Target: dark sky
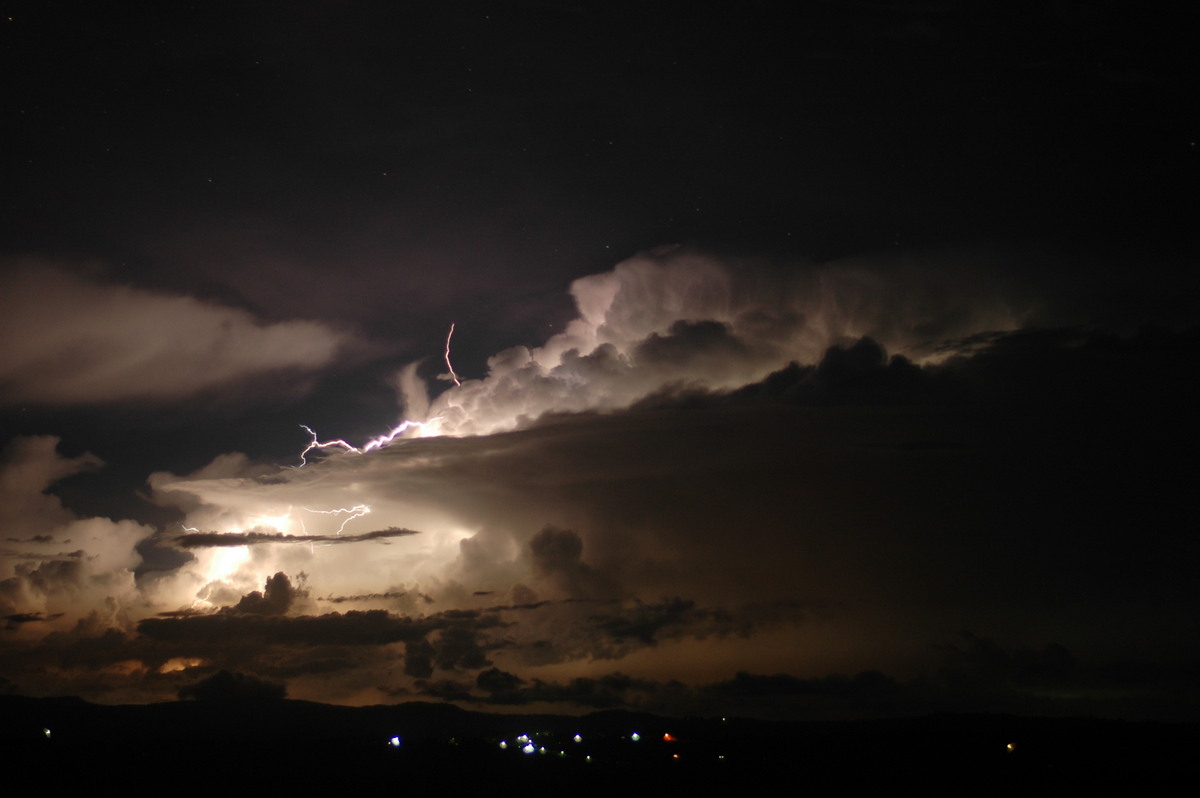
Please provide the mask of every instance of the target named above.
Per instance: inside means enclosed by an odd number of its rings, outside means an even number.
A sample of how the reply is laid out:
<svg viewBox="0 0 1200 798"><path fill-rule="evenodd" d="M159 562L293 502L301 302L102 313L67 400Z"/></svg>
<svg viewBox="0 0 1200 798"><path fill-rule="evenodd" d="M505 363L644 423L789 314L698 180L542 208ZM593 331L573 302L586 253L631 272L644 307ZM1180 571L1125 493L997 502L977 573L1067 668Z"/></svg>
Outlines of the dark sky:
<svg viewBox="0 0 1200 798"><path fill-rule="evenodd" d="M0 689L116 701L166 700L222 669L287 687L291 696L354 704L436 697L475 706L576 710L601 706L818 717L972 709L1149 717L1194 716L1198 678L1195 516L1187 458L1197 443L1190 398L1197 355L1197 47L1182 9L1123 3L742 3L708 11L691 4L540 2L163 4L6 2L0 20L3 212L0 223ZM405 420L419 422L384 446L366 446Z"/></svg>

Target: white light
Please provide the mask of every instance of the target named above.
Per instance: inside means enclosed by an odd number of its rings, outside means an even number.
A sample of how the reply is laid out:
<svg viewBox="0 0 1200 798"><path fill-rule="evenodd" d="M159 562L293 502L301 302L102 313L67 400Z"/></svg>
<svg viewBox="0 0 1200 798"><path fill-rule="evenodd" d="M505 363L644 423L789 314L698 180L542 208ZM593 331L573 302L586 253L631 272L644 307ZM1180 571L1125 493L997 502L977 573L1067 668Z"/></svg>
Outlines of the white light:
<svg viewBox="0 0 1200 798"><path fill-rule="evenodd" d="M51 738L51 730L48 728L43 728L43 731L42 729L44 735L47 739Z"/></svg>
<svg viewBox="0 0 1200 798"><path fill-rule="evenodd" d="M392 736L389 741L390 746L397 748L401 746L401 738L398 736Z"/></svg>
<svg viewBox="0 0 1200 798"><path fill-rule="evenodd" d="M522 749L522 752L526 754L532 754L536 752L536 748L531 743L527 743Z"/></svg>
<svg viewBox="0 0 1200 798"><path fill-rule="evenodd" d="M640 734L636 732L633 732L630 737L632 741L636 742L640 740Z"/></svg>
<svg viewBox="0 0 1200 798"><path fill-rule="evenodd" d="M226 579L235 573L241 565L250 559L249 546L230 546L221 548L212 552L209 559L209 565L206 575L208 581L218 581Z"/></svg>
<svg viewBox="0 0 1200 798"><path fill-rule="evenodd" d="M573 738L574 742L579 743L581 743L583 739L581 735L577 733Z"/></svg>
<svg viewBox="0 0 1200 798"><path fill-rule="evenodd" d="M502 749L507 749L507 742L503 740L499 742L499 747Z"/></svg>

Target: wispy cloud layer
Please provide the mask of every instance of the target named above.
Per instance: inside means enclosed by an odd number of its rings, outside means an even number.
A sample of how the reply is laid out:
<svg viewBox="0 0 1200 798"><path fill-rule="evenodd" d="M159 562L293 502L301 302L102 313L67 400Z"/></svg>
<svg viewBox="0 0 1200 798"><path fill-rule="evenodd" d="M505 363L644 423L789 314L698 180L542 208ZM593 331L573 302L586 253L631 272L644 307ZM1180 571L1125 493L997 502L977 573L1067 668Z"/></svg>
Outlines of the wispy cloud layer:
<svg viewBox="0 0 1200 798"><path fill-rule="evenodd" d="M0 402L66 405L144 400L178 400L235 388L247 380L281 372L309 373L329 365L349 339L346 335L318 322L303 321L260 323L250 312L189 297L97 281L48 264L8 263L0 280L0 338L6 343L0 351Z"/></svg>

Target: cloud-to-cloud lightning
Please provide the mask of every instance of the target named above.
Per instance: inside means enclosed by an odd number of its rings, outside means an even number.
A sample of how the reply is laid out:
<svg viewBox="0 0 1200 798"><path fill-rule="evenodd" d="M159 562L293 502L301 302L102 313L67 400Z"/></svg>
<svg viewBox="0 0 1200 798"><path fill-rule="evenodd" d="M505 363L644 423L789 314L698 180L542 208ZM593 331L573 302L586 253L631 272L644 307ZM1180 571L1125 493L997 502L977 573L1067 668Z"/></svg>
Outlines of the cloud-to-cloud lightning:
<svg viewBox="0 0 1200 798"><path fill-rule="evenodd" d="M341 449L346 452L356 454L362 454L387 445L410 430L418 430L424 427L428 422L405 420L393 428L390 432L372 439L361 447L356 447L341 439L335 439L322 442L311 428L305 425L299 425L309 433L312 439L308 445L302 450L299 457L301 466L308 464L306 457L312 451L334 448Z"/></svg>

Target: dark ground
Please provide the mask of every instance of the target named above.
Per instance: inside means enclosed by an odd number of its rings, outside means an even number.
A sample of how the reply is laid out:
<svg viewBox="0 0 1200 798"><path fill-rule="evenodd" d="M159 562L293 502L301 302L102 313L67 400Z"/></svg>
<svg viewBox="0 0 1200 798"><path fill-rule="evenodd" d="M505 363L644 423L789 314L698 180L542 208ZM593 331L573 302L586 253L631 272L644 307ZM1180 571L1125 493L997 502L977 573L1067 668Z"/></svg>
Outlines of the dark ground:
<svg viewBox="0 0 1200 798"><path fill-rule="evenodd" d="M663 790L763 792L781 789L846 793L910 786L926 794L1045 794L1094 790L1163 794L1181 793L1199 735L1195 725L1000 716L937 715L920 718L835 723L767 722L737 719L672 719L626 712L599 712L583 717L476 714L450 706L419 703L353 708L297 702L187 702L141 706L96 706L74 699L2 698L0 704L0 739L11 771L37 772L57 789L124 783L137 792L284 789L312 794L321 790L501 789L568 790L573 794L649 794ZM516 737L527 733L546 753L522 754Z"/></svg>

